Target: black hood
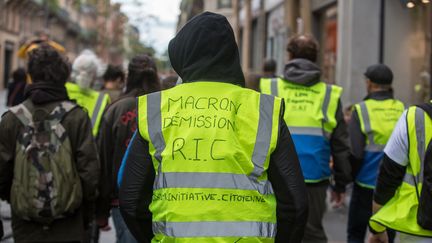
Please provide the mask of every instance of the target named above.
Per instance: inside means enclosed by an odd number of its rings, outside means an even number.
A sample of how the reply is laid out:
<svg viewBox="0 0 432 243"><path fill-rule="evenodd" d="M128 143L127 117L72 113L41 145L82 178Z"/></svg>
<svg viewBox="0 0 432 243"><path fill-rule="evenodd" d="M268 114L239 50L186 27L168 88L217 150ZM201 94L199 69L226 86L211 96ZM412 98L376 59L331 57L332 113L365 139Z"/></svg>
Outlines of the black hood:
<svg viewBox="0 0 432 243"><path fill-rule="evenodd" d="M41 105L47 103L58 101L62 101L69 100L68 94L64 84L60 84L52 82L34 82L34 83L27 85L24 92L25 99L31 99L32 102L37 105Z"/></svg>
<svg viewBox="0 0 432 243"><path fill-rule="evenodd" d="M208 81L225 82L239 85L244 87L245 82L243 73L240 64L239 52L235 40L233 31L226 17L221 15L209 12L205 12L191 19L178 33L169 43L168 52L172 66L185 83L197 81Z"/></svg>
<svg viewBox="0 0 432 243"><path fill-rule="evenodd" d="M291 82L302 85L307 86L312 86L320 81L321 71L319 67L314 63L306 59L297 58L299 59L294 59L287 63L285 67L284 74L284 79Z"/></svg>

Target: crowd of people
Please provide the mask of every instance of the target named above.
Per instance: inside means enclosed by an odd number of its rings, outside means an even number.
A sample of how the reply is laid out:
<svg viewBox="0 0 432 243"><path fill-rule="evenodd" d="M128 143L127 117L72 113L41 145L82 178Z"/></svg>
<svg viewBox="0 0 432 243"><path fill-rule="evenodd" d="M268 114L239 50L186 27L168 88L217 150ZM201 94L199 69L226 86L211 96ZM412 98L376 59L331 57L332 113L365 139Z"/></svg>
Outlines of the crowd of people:
<svg viewBox="0 0 432 243"><path fill-rule="evenodd" d="M401 242L432 242L432 144L432 105L428 103L406 108L402 102L394 98L392 86L393 72L385 64L371 64L364 73L367 94L362 102L345 108L341 102L342 88L323 82L317 61L319 52L316 40L311 35L298 35L290 39L286 49L289 60L281 77L275 74L276 62L268 59L264 64L263 74L246 84L233 32L226 18L217 14L206 12L191 19L169 43L168 51L172 67L178 76L169 76L161 80L155 60L148 54L138 54L130 60L126 72L121 67L110 65L101 73L100 61L92 51L84 50L71 65L62 52L48 41L37 41L27 47L27 68L14 71L7 102L10 107L0 120L0 198L11 204L13 237L15 242L97 242L99 231L110 230L108 218L112 217L118 242L327 242L323 221L328 190L335 208L344 204L347 185L353 184L347 227L347 242L394 242L397 231Z"/></svg>

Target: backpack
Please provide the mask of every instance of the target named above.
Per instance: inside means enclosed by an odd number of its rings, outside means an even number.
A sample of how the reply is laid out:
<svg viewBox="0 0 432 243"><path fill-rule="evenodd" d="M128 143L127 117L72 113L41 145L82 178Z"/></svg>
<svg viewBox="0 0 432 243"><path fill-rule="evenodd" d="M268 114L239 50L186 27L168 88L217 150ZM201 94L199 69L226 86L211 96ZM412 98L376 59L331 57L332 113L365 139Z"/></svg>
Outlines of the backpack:
<svg viewBox="0 0 432 243"><path fill-rule="evenodd" d="M423 163L424 170L423 171L423 179L422 188L419 194L417 187L418 182L414 179L416 186L416 190L419 203L417 213L417 222L423 229L432 230L432 142L426 141L428 144ZM417 105L432 119L432 104L428 103Z"/></svg>
<svg viewBox="0 0 432 243"><path fill-rule="evenodd" d="M81 182L75 164L70 141L64 128L61 123L62 120L67 113L76 107L74 103L65 101L60 103L48 114L42 109L36 109L30 101L26 101L21 104L10 109L11 112L19 119L23 126L18 135L16 145L14 165L14 172L11 193L11 207L14 214L22 219L34 221L48 225L56 219L63 218L72 213L81 205L82 199L82 191ZM43 117L43 120L34 120L34 117Z"/></svg>

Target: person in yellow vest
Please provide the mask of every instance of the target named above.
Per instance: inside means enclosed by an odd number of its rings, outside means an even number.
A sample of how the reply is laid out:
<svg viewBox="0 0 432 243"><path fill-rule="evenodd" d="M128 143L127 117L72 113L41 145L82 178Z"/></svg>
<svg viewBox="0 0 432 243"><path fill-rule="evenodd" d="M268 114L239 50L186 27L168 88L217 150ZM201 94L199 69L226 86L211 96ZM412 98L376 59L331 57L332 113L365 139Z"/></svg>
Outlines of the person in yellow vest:
<svg viewBox="0 0 432 243"><path fill-rule="evenodd" d="M303 242L328 242L323 226L322 221L326 208L326 194L332 172L335 184L332 184L332 199L335 203L335 208L343 204L346 186L351 180L349 158L350 152L348 134L340 98L343 89L337 86L324 83L321 79L321 70L316 64L318 52L318 44L312 36L306 35L300 35L292 38L289 42L287 48L290 61L286 64L283 77L270 79L266 78L260 80L260 89L262 93L284 98L286 109L284 119L293 138L300 161L307 188L309 203L309 216ZM333 169L329 166L331 156L333 160Z"/></svg>
<svg viewBox="0 0 432 243"><path fill-rule="evenodd" d="M110 99L108 94L94 90L91 88L97 77L98 67L98 58L90 51L86 50L76 58L72 66L72 82L67 82L66 87L70 100L75 100L77 104L85 108L88 113L92 123L92 134L96 137L98 133L103 113L105 109L110 102Z"/></svg>
<svg viewBox="0 0 432 243"><path fill-rule="evenodd" d="M233 31L226 17L208 11L191 19L170 42L168 50L172 66L184 82L174 88L138 97L138 129L129 144L118 176L120 209L128 228L139 242L301 242L307 215L307 198L302 173L291 137L283 119L284 109L282 99L244 88L244 77L240 65L239 54Z"/></svg>
<svg viewBox="0 0 432 243"><path fill-rule="evenodd" d="M400 243L408 242L411 243L432 242L432 231L422 228L418 223L419 194L421 191L424 176L423 171L425 167L423 163L427 149L432 138L432 121L430 115L424 109L417 106L412 106L402 114L384 150L384 157L381 164L373 199L373 215L369 221L369 228L372 234L368 242L375 243L388 242L388 238L386 233L386 229L393 229L400 232Z"/></svg>
<svg viewBox="0 0 432 243"><path fill-rule="evenodd" d="M348 225L348 242L353 243L364 242L369 219L372 213L373 189L374 189L379 166L384 154L383 150L399 118L402 114L404 110L404 105L401 101L394 99L392 87L393 74L390 68L383 64L376 64L368 67L365 73L366 81L366 86L368 94L364 101L355 105L349 128L352 152L352 158L351 162L353 170L353 176L355 180L352 193L349 210ZM393 242L394 236L394 232L388 236Z"/></svg>

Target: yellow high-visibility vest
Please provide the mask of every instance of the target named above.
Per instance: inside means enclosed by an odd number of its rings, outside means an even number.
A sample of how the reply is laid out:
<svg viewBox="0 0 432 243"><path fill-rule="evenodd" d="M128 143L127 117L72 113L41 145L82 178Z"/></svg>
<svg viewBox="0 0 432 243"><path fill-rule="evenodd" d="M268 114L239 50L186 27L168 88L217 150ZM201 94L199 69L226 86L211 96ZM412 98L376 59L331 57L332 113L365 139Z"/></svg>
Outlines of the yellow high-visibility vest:
<svg viewBox="0 0 432 243"><path fill-rule="evenodd" d="M67 82L66 87L68 95L71 100L75 100L77 104L85 108L87 111L91 120L92 126L92 132L94 136L97 136L100 126L103 114L105 109L110 102L109 94L107 94L90 89L83 89L76 84L75 83Z"/></svg>
<svg viewBox="0 0 432 243"><path fill-rule="evenodd" d="M276 234L276 202L272 186L268 180L267 173L271 154L276 149L282 100L231 84L215 82L195 82L182 84L171 89L138 97L138 127L139 135L149 142L149 149L156 173L154 185L153 198L150 207L153 217L153 229L155 236L152 242L234 242L238 241L251 242L273 242Z"/></svg>
<svg viewBox="0 0 432 243"><path fill-rule="evenodd" d="M382 100L368 99L354 106L359 118L361 130L366 139L366 144L363 162L362 166L356 178L356 183L363 187L372 189L375 187L376 179L381 159L384 155L383 150L396 124L404 110L404 105L402 102L395 99L388 99Z"/></svg>
<svg viewBox="0 0 432 243"><path fill-rule="evenodd" d="M319 82L311 86L305 86L292 83L278 78L272 79L260 79L260 86L261 92L265 94L270 94L284 99L286 111L284 115L284 119L292 136L299 158L306 183L314 183L329 179L331 172L329 164L331 154L330 143L331 134L337 125L336 113L342 90L340 87Z"/></svg>
<svg viewBox="0 0 432 243"><path fill-rule="evenodd" d="M371 218L369 222L370 227L376 231L381 232L388 228L405 233L419 236L432 237L432 231L421 228L417 223L418 197L416 189L421 192L423 181L423 167L422 165L428 143L432 138L432 121L426 113L420 108L413 106L408 109L406 116L409 144L408 164L402 184L396 191L395 195L375 214Z"/></svg>

